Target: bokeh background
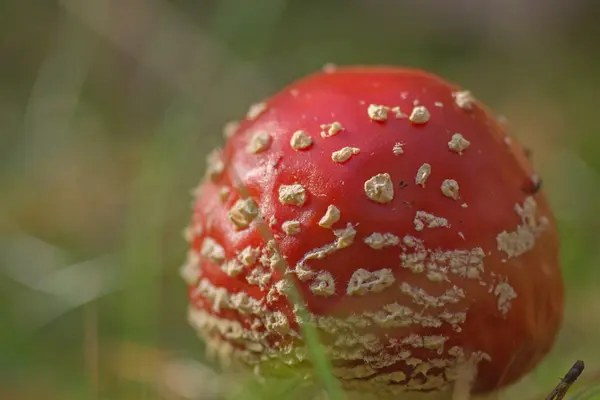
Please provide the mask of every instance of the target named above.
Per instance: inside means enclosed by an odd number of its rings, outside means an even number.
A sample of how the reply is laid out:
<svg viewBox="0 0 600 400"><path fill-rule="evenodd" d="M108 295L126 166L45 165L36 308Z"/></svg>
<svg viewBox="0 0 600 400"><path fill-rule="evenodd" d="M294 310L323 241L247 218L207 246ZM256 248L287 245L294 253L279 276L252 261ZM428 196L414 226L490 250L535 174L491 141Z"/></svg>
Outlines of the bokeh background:
<svg viewBox="0 0 600 400"><path fill-rule="evenodd" d="M533 150L533 156L560 223L564 274L569 290L566 322L553 352L537 370L500 397L507 399L542 399L578 357L588 364L578 389L600 380L600 26L600 2L593 0L425 0L421 1L381 0L170 0L1 0L0 5L0 355L0 400L213 399L215 391L241 386L242 379L220 377L204 366L203 348L186 322L186 292L177 270L186 255L181 233L190 212L190 190L203 175L205 154L222 143L222 125L242 116L249 106L296 79L328 64L391 64L425 68L463 85L508 119L512 134Z"/></svg>

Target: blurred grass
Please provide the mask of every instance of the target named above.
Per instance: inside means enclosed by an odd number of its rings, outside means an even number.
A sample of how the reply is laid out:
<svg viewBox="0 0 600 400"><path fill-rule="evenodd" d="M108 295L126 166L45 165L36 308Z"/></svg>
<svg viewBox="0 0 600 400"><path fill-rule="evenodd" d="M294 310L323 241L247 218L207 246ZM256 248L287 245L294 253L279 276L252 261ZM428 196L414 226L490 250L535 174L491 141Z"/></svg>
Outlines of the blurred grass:
<svg viewBox="0 0 600 400"><path fill-rule="evenodd" d="M157 399L210 398L218 388L232 388L231 398L292 398L287 381L265 393L242 377L220 377L204 367L203 347L186 323L186 292L177 272L186 251L180 233L189 216L189 191L203 175L204 156L222 141L221 126L243 114L249 105L328 62L343 64L390 64L423 67L464 85L510 120L511 132L530 147L559 220L563 245L562 258L568 289L568 315L553 354L533 373L503 395L505 399L537 398L550 391L576 358L585 359L587 366L581 386L600 380L600 306L599 281L600 121L597 117L599 70L597 2L557 0L540 8L530 1L503 8L465 0L453 3L373 1L296 2L281 0L237 1L67 0L41 3L30 0L7 0L0 4L0 242L0 310L4 316L0 336L0 399ZM513 17L533 7L525 23Z"/></svg>

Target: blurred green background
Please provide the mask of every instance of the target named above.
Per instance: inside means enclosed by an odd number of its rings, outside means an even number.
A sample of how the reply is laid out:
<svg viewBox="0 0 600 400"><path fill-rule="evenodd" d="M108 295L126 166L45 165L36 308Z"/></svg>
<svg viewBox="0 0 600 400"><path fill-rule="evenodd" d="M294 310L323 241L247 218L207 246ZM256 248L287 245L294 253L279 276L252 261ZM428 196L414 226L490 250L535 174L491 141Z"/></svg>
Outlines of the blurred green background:
<svg viewBox="0 0 600 400"><path fill-rule="evenodd" d="M300 1L282 0L61 0L1 0L0 7L0 399L85 399L210 399L213 391L236 385L232 377L226 383L202 366L203 348L186 322L186 291L177 271L187 250L180 234L190 214L190 190L203 176L205 154L222 143L222 125L242 116L248 107L296 79L321 68L325 63L405 65L427 69L463 85L509 120L511 133L533 150L533 157L561 225L563 270L569 287L566 323L553 352L537 370L500 397L508 399L543 398L578 357L588 364L579 389L600 378L600 157L600 2L593 0L415 1L371 0Z"/></svg>

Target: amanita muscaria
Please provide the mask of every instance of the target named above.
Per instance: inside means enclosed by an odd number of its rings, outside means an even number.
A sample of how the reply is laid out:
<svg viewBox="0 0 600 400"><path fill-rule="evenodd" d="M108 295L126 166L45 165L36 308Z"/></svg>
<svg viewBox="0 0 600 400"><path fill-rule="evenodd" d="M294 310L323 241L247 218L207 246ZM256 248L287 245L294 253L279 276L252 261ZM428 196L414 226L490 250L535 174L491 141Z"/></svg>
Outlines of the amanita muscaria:
<svg viewBox="0 0 600 400"><path fill-rule="evenodd" d="M189 285L190 322L222 362L242 362L259 372L268 362L269 368L280 363L301 371L310 366L299 323L314 323L335 375L346 389L385 395L408 391L444 391L452 387L464 365L477 365L472 392L484 393L512 383L534 368L550 350L562 320L564 297L555 220L523 149L509 137L504 127L471 93L435 75L418 70L383 67L345 67L316 73L296 82L265 101L252 106L243 120L226 128L226 145L208 156L207 173L196 191L193 218L187 233L191 246L182 274ZM310 318L302 322L287 294L292 284L298 289Z"/></svg>

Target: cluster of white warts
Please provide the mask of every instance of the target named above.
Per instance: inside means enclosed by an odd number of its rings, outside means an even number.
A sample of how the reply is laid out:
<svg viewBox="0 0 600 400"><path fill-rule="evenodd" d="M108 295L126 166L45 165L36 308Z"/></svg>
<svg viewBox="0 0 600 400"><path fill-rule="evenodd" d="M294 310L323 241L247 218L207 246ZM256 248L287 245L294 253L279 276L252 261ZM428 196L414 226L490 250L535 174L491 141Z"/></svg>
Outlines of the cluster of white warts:
<svg viewBox="0 0 600 400"><path fill-rule="evenodd" d="M418 306L419 312L397 303L389 304L379 311L353 315L346 319L309 315L310 320L296 322L311 323L328 333L339 335L338 343L328 349L333 357L345 359L368 359L367 351L380 353L369 365L372 371L357 372L356 368L337 372L340 377L364 377L375 374L376 363L386 362L390 365L401 360L425 373L435 365L435 360L424 361L410 357L410 350L388 355L377 338L358 334L354 328L376 324L383 327L404 327L416 324L426 327L439 327L446 322L458 333L466 319L466 310L452 313L447 309L428 315L425 310L459 303L465 296L463 290L454 286L439 296L434 296L405 282L398 284L391 269L369 270L357 269L346 285L346 296L362 296L387 289L395 285ZM236 321L220 319L205 311L194 310L190 316L192 323L205 334L214 331L227 339L240 340L248 346L244 356L264 354L268 347L264 339L268 333L297 336L284 313L276 311L268 314L264 300L257 300L242 292L231 294L224 288L215 287L209 280L202 278L199 268L200 256L220 265L224 272L234 278L248 267L247 281L265 291L269 287L273 270L288 265L277 251L274 241L270 241L264 249L247 247L233 259L226 260L224 248L211 238L205 237L200 254L190 252L188 261L182 270L184 278L191 284L197 285L197 291L212 304L214 313L223 308L231 308L256 317L254 328L264 326L267 332L244 328ZM433 251L426 249L423 242L409 235L400 238L390 233L375 232L363 239L364 243L376 250L392 246L402 247L401 266L415 273L424 273L431 281L450 282L449 275L478 280L481 285L488 285L481 279L485 254L480 247L471 250ZM336 282L329 271L312 271L307 263L310 259L323 258L352 244L356 235L353 225L349 222L345 228L333 230L334 242L308 252L292 270L288 266L285 274L295 274L300 281L310 281L310 289L316 297L336 295ZM498 248L510 257L515 257L532 248L536 237L547 221L535 219L535 201L531 197L515 208L524 223L513 232L502 232L498 237ZM390 203L394 197L392 178L387 172L370 177L364 184L364 192L369 199L379 203ZM237 229L247 228L258 215L258 206L250 198L237 200L229 211L229 219ZM447 337L409 335L399 346L430 349L442 355ZM279 186L279 200L281 204L301 207L306 201L306 189L299 183ZM489 290L498 300L498 309L505 315L510 309L510 303L518 295L506 281L490 284ZM450 227L447 219L417 210L414 220L414 229ZM373 121L386 121L391 111L396 118L406 118L399 108L371 104L366 111ZM247 152L256 154L268 149L272 140L269 133L260 131L252 135L246 147ZM291 136L290 145L296 152L312 147L313 139L306 131L298 130ZM329 229L341 219L340 209L330 204L319 222L319 226ZM208 162L207 176L215 181L223 171L224 165L217 152L212 152ZM414 124L425 124L431 118L428 109L417 102L408 118ZM266 299L267 303L275 301L285 293L290 284L285 278L270 287ZM347 146L331 154L333 162L343 163L361 152L359 148ZM454 133L448 143L449 149L461 155L471 144L459 133ZM455 200L460 199L458 182L447 178L440 187L444 195ZM470 110L474 100L468 91L453 93L457 106ZM332 137L345 129L339 122L322 125L321 138ZM432 167L425 162L416 172L415 183L424 187ZM289 235L299 234L302 228L300 221L290 220L282 223L282 230ZM253 120L266 110L266 104L260 103L249 110L247 117ZM395 143L393 150L394 155L404 154L403 143ZM431 378L435 388L443 385L447 380ZM447 353L457 355L462 349L453 346ZM226 135L230 136L237 127L228 124ZM401 381L408 378L401 373L394 378ZM449 359L438 359L438 363L446 363L450 368ZM435 102L436 107L443 107L443 103ZM352 346L354 354L347 352ZM490 356L479 354L482 359Z"/></svg>
<svg viewBox="0 0 600 400"><path fill-rule="evenodd" d="M201 257L221 266L222 271L234 278L248 268L247 281L265 290L269 285L274 270L284 267L286 273L293 274L302 282L310 281L310 290L317 296L329 297L338 293L333 275L327 271L313 271L308 264L310 260L324 258L353 244L356 238L356 231L351 223L347 223L346 228L332 230L334 241L323 246L311 250L291 269L279 254L274 240L269 241L264 248L246 246L234 259L226 259L225 249L210 237L205 237L202 243L200 253L191 252L183 270L187 281L195 285L200 275L198 267ZM433 282L451 282L450 276L476 280L482 286L489 285L483 279L485 251L478 247L468 250L428 250L423 241L409 234L401 238L391 233L375 232L363 238L363 243L375 250L391 247L401 247L400 266L414 273L423 274ZM532 197L528 197L522 205L515 205L515 211L520 215L522 222L515 231L500 233L497 238L498 249L506 253L507 257L516 257L533 248L537 236L544 229L547 222L546 218L535 219L536 203ZM373 271L361 269L356 270L346 285L345 294L351 296L361 296L384 290L397 283L392 269L385 268ZM408 295L415 304L430 307L441 307L447 304L448 295L437 298L418 288L411 288L404 282L398 285L402 293ZM498 309L505 314L510 310L510 301L517 296L508 283L503 281L489 287L489 292L498 297ZM447 220L417 211L415 229L448 227ZM319 222L320 226L331 229L333 224L340 220L341 214L337 207L330 205ZM284 292L283 283L271 287L272 291L267 297L275 299L279 292ZM464 296L455 295L455 300ZM219 307L220 301L213 305Z"/></svg>
<svg viewBox="0 0 600 400"><path fill-rule="evenodd" d="M394 198L393 185L389 174L378 174L365 182L365 192L371 200L381 203L388 203ZM408 116L402 112L398 106L392 107L372 104L367 107L368 116L374 121L382 122L387 120L391 111L396 118L404 118ZM252 134L245 149L248 153L257 154L267 150L272 140L271 135L266 131L259 131ZM313 139L305 130L297 130L291 136L290 145L293 150L300 151L309 149L314 143ZM351 157L360 154L360 147L346 146L332 152L331 159L337 163L346 163ZM424 105L415 105L408 119L414 124L426 124L430 118L430 111ZM448 149L460 154L470 146L470 142L460 133L454 133L448 141ZM459 200L459 185L455 180L445 179L441 186L441 192L446 196L455 200ZM334 136L345 130L343 125L337 121L327 124L322 124L320 136L325 138ZM468 91L454 93L455 101L460 108L471 109L474 99ZM431 174L431 166L425 162L418 170L415 176L415 183L424 187L427 179ZM256 118L266 110L266 104L258 103L250 108L247 117L251 119ZM211 158L208 164L209 175L216 176L223 168L222 162ZM392 151L396 156L404 153L403 143L398 142L393 145ZM227 137L231 136L233 128L231 124L227 124L224 134ZM436 107L443 107L443 103L435 102Z"/></svg>

